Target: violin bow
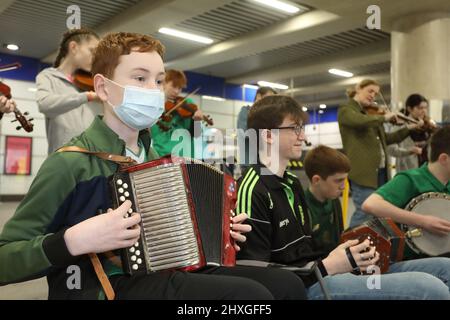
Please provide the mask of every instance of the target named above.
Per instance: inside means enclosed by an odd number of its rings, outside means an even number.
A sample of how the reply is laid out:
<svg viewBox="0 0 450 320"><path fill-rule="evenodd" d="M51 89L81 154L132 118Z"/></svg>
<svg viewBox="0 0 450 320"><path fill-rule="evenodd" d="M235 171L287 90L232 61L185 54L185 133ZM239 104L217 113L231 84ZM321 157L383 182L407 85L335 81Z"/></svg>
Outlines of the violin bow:
<svg viewBox="0 0 450 320"><path fill-rule="evenodd" d="M402 112L395 112L396 115L400 118L406 121L408 121L415 124L419 123L419 121L401 113ZM389 105L386 102L383 95L380 90L378 93L380 96L384 105L385 105L387 110L390 112L392 112Z"/></svg>

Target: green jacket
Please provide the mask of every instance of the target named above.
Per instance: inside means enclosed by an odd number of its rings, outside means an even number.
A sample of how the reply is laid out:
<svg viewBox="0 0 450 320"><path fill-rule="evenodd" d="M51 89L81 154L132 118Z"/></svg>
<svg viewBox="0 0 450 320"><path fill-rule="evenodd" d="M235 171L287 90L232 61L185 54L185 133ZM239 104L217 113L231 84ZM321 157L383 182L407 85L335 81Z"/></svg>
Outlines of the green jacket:
<svg viewBox="0 0 450 320"><path fill-rule="evenodd" d="M49 298L96 298L100 292L100 285L86 255L77 257L70 256L63 237L66 229L112 207L110 191L108 185L108 177L115 173L118 167L115 163L103 160L95 156L74 152L52 153L43 163L27 194L18 207L14 215L5 225L0 237L0 285L44 276L48 276ZM67 144L82 147L92 151L100 151L116 154L125 155L125 142L97 116L88 129ZM68 290L66 283L68 275L67 270L68 265L78 265L81 270L82 290ZM143 130L139 137L148 153L148 159L155 159L156 155L150 147L150 138L148 130Z"/></svg>
<svg viewBox="0 0 450 320"><path fill-rule="evenodd" d="M378 186L378 170L381 159L379 140L381 141L382 147L386 156L386 168L389 168L389 158L386 151L387 145L400 142L406 138L409 134L409 130L404 128L392 133L386 133L383 125L384 119L384 115L369 115L364 111L354 99L350 99L346 104L341 106L338 111L338 120L344 151L350 160L351 164L351 170L349 174L349 179L360 185L376 189Z"/></svg>

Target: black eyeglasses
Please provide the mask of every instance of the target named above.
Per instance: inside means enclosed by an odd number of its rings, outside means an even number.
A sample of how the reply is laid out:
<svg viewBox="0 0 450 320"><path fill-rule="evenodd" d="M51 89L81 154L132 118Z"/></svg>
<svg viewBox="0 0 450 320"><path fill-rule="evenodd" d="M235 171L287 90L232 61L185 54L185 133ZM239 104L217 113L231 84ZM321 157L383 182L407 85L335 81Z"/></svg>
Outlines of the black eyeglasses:
<svg viewBox="0 0 450 320"><path fill-rule="evenodd" d="M298 124L294 126L288 126L275 128L278 129L290 129L294 131L297 136L300 136L303 131L305 130L305 126L302 124L300 125Z"/></svg>

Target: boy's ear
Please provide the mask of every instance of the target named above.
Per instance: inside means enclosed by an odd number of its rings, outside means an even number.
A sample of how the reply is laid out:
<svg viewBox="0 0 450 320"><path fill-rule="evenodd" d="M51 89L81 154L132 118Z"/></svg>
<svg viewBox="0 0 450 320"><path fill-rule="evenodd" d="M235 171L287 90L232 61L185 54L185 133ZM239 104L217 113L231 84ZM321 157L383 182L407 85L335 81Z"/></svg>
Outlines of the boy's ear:
<svg viewBox="0 0 450 320"><path fill-rule="evenodd" d="M317 184L321 179L321 177L320 176L316 174L315 176L314 174L311 180L311 184Z"/></svg>
<svg viewBox="0 0 450 320"><path fill-rule="evenodd" d="M94 88L97 95L102 101L106 101L108 98L108 91L105 85L105 79L102 75L98 74L97 73L94 77Z"/></svg>
<svg viewBox="0 0 450 320"><path fill-rule="evenodd" d="M266 144L272 144L273 140L272 133L269 129L262 129L261 131L261 135L262 141Z"/></svg>
<svg viewBox="0 0 450 320"><path fill-rule="evenodd" d="M445 153L441 153L438 158L438 162L442 165L443 165L447 164L450 160L450 156Z"/></svg>

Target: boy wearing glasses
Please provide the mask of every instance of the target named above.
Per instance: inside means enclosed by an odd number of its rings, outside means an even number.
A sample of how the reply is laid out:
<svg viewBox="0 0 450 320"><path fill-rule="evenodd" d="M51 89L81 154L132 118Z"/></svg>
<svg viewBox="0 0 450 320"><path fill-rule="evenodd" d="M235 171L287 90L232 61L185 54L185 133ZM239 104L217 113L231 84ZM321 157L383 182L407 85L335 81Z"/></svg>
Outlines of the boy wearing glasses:
<svg viewBox="0 0 450 320"><path fill-rule="evenodd" d="M247 235L247 240L238 254L238 260L253 260L284 265L302 267L312 261L316 263L333 299L450 299L449 287L447 286L449 263L437 263L431 272L427 273L426 262L420 261L403 269L401 262L392 267L389 274L380 275L380 285L377 289L370 285L371 275L357 275L349 272L354 271L368 271L368 267L376 264L380 255L368 240L360 243L356 240L348 241L325 252L318 247L318 241L312 233L310 219L304 193L299 181L296 176L285 171L289 160L298 159L302 152L302 144L305 139L303 126L306 116L299 105L293 98L285 96L271 96L264 98L255 104L249 113L248 124L249 129L254 129L258 138L258 163L251 166L238 182L237 213L246 212L249 217L246 222L253 228ZM323 299L324 295L314 276L301 276L307 288L308 299ZM424 271L422 272L404 272L406 271Z"/></svg>

